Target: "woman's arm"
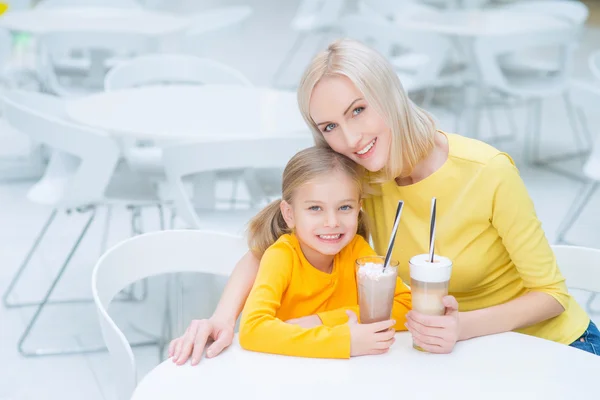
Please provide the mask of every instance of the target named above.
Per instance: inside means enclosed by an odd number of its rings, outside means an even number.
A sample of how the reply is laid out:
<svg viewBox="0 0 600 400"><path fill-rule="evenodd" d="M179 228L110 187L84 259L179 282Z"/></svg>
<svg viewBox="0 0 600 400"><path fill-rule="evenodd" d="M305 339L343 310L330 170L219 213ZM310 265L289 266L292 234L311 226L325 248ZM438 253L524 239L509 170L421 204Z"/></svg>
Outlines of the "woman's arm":
<svg viewBox="0 0 600 400"><path fill-rule="evenodd" d="M414 312L409 313L409 330L415 334L434 352L450 352L456 341L528 327L557 316L565 310L570 299L564 279L559 270L554 255L535 212L534 205L516 168L508 156L500 154L487 164L478 183L490 185L492 189L491 214L491 223L497 231L528 292L520 297L495 306L483 309L458 313L458 305L447 307L447 315L439 317L430 317ZM449 303L456 302L452 296L447 297Z"/></svg>

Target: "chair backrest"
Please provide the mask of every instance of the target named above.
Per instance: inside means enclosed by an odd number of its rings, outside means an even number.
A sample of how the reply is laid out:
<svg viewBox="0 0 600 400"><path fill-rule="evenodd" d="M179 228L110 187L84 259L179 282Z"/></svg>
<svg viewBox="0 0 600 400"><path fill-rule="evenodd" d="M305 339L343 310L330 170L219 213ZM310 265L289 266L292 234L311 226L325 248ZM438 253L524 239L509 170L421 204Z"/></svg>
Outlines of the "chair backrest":
<svg viewBox="0 0 600 400"><path fill-rule="evenodd" d="M339 22L339 26L342 32L348 37L362 41L387 56L394 47L399 47L406 51L427 56L428 61L426 65L422 65L414 74L415 81L422 82L432 82L438 77L447 61L451 45L449 39L436 33L420 32L407 29L379 15L356 14L342 17Z"/></svg>
<svg viewBox="0 0 600 400"><path fill-rule="evenodd" d="M306 31L327 30L334 27L343 10L344 0L301 0L295 15L292 20L291 25L291 29L299 31Z"/></svg>
<svg viewBox="0 0 600 400"><path fill-rule="evenodd" d="M314 145L312 138L309 134L272 138L226 139L219 141L182 143L163 148L163 162L168 181L172 190L172 194L177 212L187 224L193 228L200 229L201 224L192 202L184 185L183 179L188 176L203 172L225 170L235 170L257 168L278 168L283 169L292 156L303 149Z"/></svg>
<svg viewBox="0 0 600 400"><path fill-rule="evenodd" d="M572 0L535 0L531 1L518 1L504 6L500 9L518 12L529 12L544 15L551 15L560 18L565 19L574 24L580 25L584 24L588 17L589 13L588 7L580 1Z"/></svg>
<svg viewBox="0 0 600 400"><path fill-rule="evenodd" d="M559 50L557 63L558 69L551 77L555 83L560 82L566 85L571 75L573 56L581 35L581 27L573 25L558 29L536 32L530 32L526 34L510 34L498 36L483 36L476 39L474 45L474 49L482 78L486 85L511 93L512 88L499 62L499 57L536 48L553 48Z"/></svg>
<svg viewBox="0 0 600 400"><path fill-rule="evenodd" d="M191 17L191 20L186 31L186 35L192 37L237 25L251 16L254 10L249 6L231 6L229 7L222 7L205 11Z"/></svg>
<svg viewBox="0 0 600 400"><path fill-rule="evenodd" d="M134 0L44 0L35 7L38 9L49 9L69 7L91 6L96 7L124 8L135 9L142 8L141 4Z"/></svg>
<svg viewBox="0 0 600 400"><path fill-rule="evenodd" d="M566 283L569 288L585 290L591 292L600 293L600 249L596 249L576 246L560 245L553 245L552 248L555 254L560 271L566 279Z"/></svg>
<svg viewBox="0 0 600 400"><path fill-rule="evenodd" d="M248 86L252 86L251 82L241 73L235 69L214 60L189 55L173 54L157 54L138 57L118 65L107 74L105 81L105 90L109 91L140 86L169 83L176 84L232 84Z"/></svg>
<svg viewBox="0 0 600 400"><path fill-rule="evenodd" d="M359 1L358 8L359 12L364 15L378 15L390 19L399 20L412 18L415 14L440 13L439 9L435 7L418 1L410 0L396 1L398 0L364 0Z"/></svg>
<svg viewBox="0 0 600 400"><path fill-rule="evenodd" d="M244 238L223 233L187 230L171 230L144 234L126 240L109 249L96 263L92 276L92 291L99 318L103 337L109 351L119 400L129 400L137 384L135 360L132 350L125 336L108 314L107 310L111 302L120 291L129 285L142 279L168 273L193 272L201 272L225 276L229 276L237 261L248 251Z"/></svg>
<svg viewBox="0 0 600 400"><path fill-rule="evenodd" d="M600 82L600 50L595 50L589 57L589 62L588 60L589 67L592 72L592 73L596 79Z"/></svg>
<svg viewBox="0 0 600 400"><path fill-rule="evenodd" d="M35 142L43 144L52 150L53 156L42 178L35 186L47 188L53 195L53 199L39 199L57 206L71 207L84 205L101 201L104 197L104 193L119 160L120 152L116 142L103 132L65 121L64 101L56 97L39 93L19 91L6 91L3 96L3 114L9 124L16 129L27 135Z"/></svg>

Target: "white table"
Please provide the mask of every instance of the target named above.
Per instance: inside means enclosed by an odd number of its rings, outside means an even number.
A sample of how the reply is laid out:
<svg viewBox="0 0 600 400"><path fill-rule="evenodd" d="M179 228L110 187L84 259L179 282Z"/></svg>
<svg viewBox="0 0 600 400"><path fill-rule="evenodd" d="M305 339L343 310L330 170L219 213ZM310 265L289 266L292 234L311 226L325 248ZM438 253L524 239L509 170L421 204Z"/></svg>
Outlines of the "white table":
<svg viewBox="0 0 600 400"><path fill-rule="evenodd" d="M83 7L66 7L53 9L37 9L8 12L0 19L0 26L11 31L26 32L39 35L56 32L67 32L71 31L84 32L133 33L152 36L160 36L180 31L186 28L191 21L188 17L142 9Z"/></svg>
<svg viewBox="0 0 600 400"><path fill-rule="evenodd" d="M359 357L348 360L329 360L296 358L248 352L240 348L236 338L233 345L223 354L213 359L203 361L197 366L177 366L167 359L142 379L131 400L148 400L188 398L225 399L375 399L510 399L528 399L558 400L599 397L600 357L563 345L515 333L507 333L460 342L451 355L437 355L422 353L412 349L410 334L403 332L396 335L397 340L387 355Z"/></svg>
<svg viewBox="0 0 600 400"><path fill-rule="evenodd" d="M127 89L100 93L69 101L67 105L67 113L70 118L82 124L108 131L115 135L141 139L150 139L158 142L185 139L197 139L208 140L226 137L234 138L275 136L302 133L308 134L308 128L298 109L295 93L264 88L256 88L231 85L169 85Z"/></svg>

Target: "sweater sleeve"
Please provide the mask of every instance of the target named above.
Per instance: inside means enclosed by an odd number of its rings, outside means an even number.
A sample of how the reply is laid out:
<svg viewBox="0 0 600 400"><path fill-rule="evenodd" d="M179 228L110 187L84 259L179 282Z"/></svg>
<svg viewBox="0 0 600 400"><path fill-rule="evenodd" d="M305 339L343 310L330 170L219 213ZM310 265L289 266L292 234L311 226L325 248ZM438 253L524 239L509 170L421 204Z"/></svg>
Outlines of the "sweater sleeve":
<svg viewBox="0 0 600 400"><path fill-rule="evenodd" d="M276 316L281 303L282 296L288 288L292 277L293 259L294 255L292 248L276 247L271 247L263 256L255 283L248 298L243 311L239 336L240 345L247 350L293 356L320 358L350 358L350 330L347 324L331 327L322 325L314 328L304 328L297 325L286 323Z"/></svg>
<svg viewBox="0 0 600 400"><path fill-rule="evenodd" d="M535 212L533 203L519 174L510 157L504 154L499 154L486 165L483 178L494 185L492 211L492 224L497 230L502 241L517 269L524 283L525 287L532 291L537 291L547 293L557 300L566 311L570 297L568 293L564 278L560 272L554 255Z"/></svg>

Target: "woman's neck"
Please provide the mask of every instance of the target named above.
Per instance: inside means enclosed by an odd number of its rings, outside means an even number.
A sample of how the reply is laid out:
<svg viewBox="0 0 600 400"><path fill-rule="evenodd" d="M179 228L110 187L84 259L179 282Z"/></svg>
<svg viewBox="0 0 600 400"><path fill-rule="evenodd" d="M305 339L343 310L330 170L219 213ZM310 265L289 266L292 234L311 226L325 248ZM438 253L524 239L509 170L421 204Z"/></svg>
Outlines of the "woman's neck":
<svg viewBox="0 0 600 400"><path fill-rule="evenodd" d="M431 151L425 158L415 165L415 166L409 176L403 177L399 177L395 179L398 186L406 186L414 184L425 179L441 168L448 158L449 146L447 137L443 134L437 131L434 140L434 145Z"/></svg>
<svg viewBox="0 0 600 400"><path fill-rule="evenodd" d="M298 240L302 252L309 263L315 268L325 273L332 273L333 267L334 255L328 255L320 253L317 251L306 245L300 240Z"/></svg>

